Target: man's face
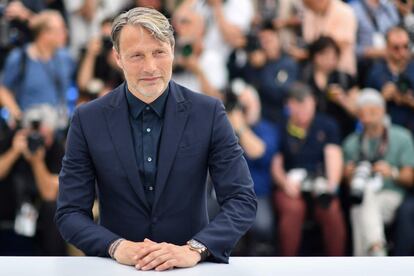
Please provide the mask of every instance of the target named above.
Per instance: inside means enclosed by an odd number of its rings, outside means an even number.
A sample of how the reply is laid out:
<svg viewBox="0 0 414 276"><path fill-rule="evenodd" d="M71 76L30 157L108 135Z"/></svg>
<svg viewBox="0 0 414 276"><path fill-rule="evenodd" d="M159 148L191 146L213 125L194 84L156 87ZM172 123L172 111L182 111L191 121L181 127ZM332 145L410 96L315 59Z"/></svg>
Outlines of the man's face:
<svg viewBox="0 0 414 276"><path fill-rule="evenodd" d="M329 0L303 0L304 5L308 8L314 12L318 13L323 12L323 10L325 7L328 1L331 1Z"/></svg>
<svg viewBox="0 0 414 276"><path fill-rule="evenodd" d="M408 61L410 56L409 45L409 38L407 33L403 31L396 31L389 34L387 44L387 53L388 57L391 61L395 63L399 63L403 61Z"/></svg>
<svg viewBox="0 0 414 276"><path fill-rule="evenodd" d="M64 21L62 17L60 16L51 16L49 22L48 21L48 26L45 32L49 42L51 46L52 44L55 48L59 48L64 47L67 41L67 29Z"/></svg>
<svg viewBox="0 0 414 276"><path fill-rule="evenodd" d="M379 125L382 125L383 123L385 112L384 108L374 105L365 105L367 106L360 107L358 110L358 117L365 129L375 127Z"/></svg>
<svg viewBox="0 0 414 276"><path fill-rule="evenodd" d="M311 96L307 96L301 101L299 101L295 99L289 99L288 101L288 105L290 113L290 117L293 122L294 123L301 126L306 125L308 125L312 120L314 116L315 112L315 101L313 97Z"/></svg>
<svg viewBox="0 0 414 276"><path fill-rule="evenodd" d="M119 40L119 52L115 52L117 63L123 71L130 91L144 102L150 103L160 96L167 87L172 75L173 54L173 50L170 44L166 42L162 42L156 39L145 29L139 26L126 25L121 32Z"/></svg>
<svg viewBox="0 0 414 276"><path fill-rule="evenodd" d="M329 47L320 52L315 55L314 60L315 65L325 71L330 72L336 69L337 67L339 58L334 48L330 47Z"/></svg>
<svg viewBox="0 0 414 276"><path fill-rule="evenodd" d="M277 57L280 53L280 46L279 39L276 32L269 30L262 30L259 34L259 38L261 46L265 52L268 57Z"/></svg>

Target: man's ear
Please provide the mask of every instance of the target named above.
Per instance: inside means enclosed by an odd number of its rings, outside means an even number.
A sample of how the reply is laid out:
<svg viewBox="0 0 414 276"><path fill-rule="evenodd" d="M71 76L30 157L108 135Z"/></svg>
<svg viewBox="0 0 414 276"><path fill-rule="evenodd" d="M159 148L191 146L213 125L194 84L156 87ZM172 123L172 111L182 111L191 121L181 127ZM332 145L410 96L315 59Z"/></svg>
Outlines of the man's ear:
<svg viewBox="0 0 414 276"><path fill-rule="evenodd" d="M123 71L123 65L122 67L121 59L120 55L117 50L113 47L112 50L117 64Z"/></svg>

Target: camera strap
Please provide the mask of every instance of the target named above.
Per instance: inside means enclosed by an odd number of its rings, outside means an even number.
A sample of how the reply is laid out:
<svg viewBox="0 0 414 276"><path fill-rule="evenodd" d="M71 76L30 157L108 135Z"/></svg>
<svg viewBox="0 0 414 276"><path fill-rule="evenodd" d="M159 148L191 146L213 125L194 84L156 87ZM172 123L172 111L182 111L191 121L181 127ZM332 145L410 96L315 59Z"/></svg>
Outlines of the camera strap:
<svg viewBox="0 0 414 276"><path fill-rule="evenodd" d="M365 137L363 133L360 134L359 139L360 150L359 153L359 160L366 160L371 162L375 162L384 158L386 152L388 148L389 139L388 134L388 130L389 129L385 128L382 135L381 136L379 144L376 148L374 154L370 154L370 139L366 137Z"/></svg>

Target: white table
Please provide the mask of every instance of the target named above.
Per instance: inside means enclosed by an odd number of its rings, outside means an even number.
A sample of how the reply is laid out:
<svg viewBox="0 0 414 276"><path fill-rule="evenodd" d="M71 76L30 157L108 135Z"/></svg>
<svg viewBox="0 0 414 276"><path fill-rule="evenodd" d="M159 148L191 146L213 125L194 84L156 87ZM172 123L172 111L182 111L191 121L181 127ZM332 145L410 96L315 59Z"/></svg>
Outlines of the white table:
<svg viewBox="0 0 414 276"><path fill-rule="evenodd" d="M229 264L223 264L203 263L193 268L179 269L164 272L146 271L148 272L138 271L132 267L121 265L110 259L93 257L0 257L0 276L100 276L158 275L201 276L243 276L247 275L276 276L286 275L291 276L301 275L312 276L350 276L361 275L366 276L371 275L378 276L382 275L401 276L414 276L414 257L307 257L296 257L292 258L282 257L232 257Z"/></svg>

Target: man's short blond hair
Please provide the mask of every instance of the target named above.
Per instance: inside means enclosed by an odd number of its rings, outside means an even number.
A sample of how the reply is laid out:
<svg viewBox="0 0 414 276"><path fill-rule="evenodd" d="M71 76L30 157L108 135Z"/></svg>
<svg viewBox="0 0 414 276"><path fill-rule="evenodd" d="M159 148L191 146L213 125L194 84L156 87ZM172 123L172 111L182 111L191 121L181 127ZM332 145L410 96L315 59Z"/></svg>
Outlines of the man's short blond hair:
<svg viewBox="0 0 414 276"><path fill-rule="evenodd" d="M111 36L114 47L118 53L120 49L119 44L120 34L123 28L127 25L137 26L141 26L152 34L154 38L160 41L169 43L171 47L174 47L175 43L173 32L173 29L168 19L161 13L154 9L141 7L137 7L130 10L119 15L114 21L112 27L112 31Z"/></svg>

